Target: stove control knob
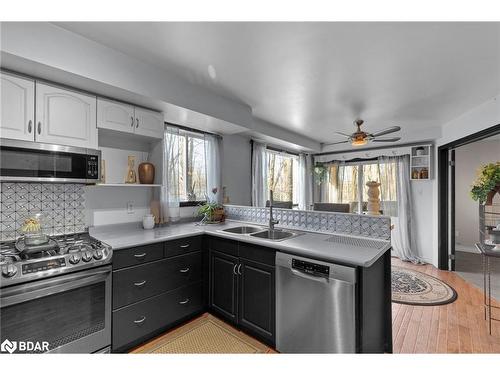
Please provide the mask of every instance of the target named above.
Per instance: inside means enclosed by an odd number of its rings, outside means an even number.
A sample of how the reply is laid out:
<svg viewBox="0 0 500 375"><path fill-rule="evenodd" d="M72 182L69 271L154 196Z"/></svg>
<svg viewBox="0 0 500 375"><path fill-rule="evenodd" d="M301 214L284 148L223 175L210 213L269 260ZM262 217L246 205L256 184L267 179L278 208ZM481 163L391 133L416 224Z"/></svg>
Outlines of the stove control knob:
<svg viewBox="0 0 500 375"><path fill-rule="evenodd" d="M85 254L84 252L82 258L84 262L88 262L92 260L92 253L90 251L86 251Z"/></svg>
<svg viewBox="0 0 500 375"><path fill-rule="evenodd" d="M78 263L79 263L81 258L79 254L74 254L69 258L69 262L74 265Z"/></svg>
<svg viewBox="0 0 500 375"><path fill-rule="evenodd" d="M5 277L9 278L15 276L17 272L17 268L15 265L9 264L10 265L3 266L2 269L2 275Z"/></svg>
<svg viewBox="0 0 500 375"><path fill-rule="evenodd" d="M94 259L99 260L101 260L103 258L103 254L101 250L95 250L93 254Z"/></svg>

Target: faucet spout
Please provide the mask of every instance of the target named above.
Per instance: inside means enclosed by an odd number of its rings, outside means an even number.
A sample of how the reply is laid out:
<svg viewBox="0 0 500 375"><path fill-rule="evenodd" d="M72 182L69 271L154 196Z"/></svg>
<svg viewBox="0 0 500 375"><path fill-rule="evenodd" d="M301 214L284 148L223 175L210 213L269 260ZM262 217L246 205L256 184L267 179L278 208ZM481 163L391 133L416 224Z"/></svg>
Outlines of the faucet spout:
<svg viewBox="0 0 500 375"><path fill-rule="evenodd" d="M273 197L273 190L270 190L269 195L270 199L269 200L269 231L273 231L276 224L280 224L278 220L274 220L273 215L273 206L274 202Z"/></svg>

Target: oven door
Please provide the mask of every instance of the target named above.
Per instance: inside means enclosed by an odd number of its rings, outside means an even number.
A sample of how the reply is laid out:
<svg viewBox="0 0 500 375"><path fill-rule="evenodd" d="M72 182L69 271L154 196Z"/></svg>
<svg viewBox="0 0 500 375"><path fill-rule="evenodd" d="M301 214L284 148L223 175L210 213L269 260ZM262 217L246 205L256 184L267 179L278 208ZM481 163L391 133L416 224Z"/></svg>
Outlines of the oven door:
<svg viewBox="0 0 500 375"><path fill-rule="evenodd" d="M21 353L19 342L38 342L40 347L44 341L48 343L48 350L28 349L27 352L89 353L97 352L111 345L111 266L107 266L53 278L5 288L0 291L0 342L7 340L18 343L16 352Z"/></svg>
<svg viewBox="0 0 500 375"><path fill-rule="evenodd" d="M0 142L0 181L7 181L70 182L79 183L95 183L99 182L100 172L100 151L81 148L22 141L3 139Z"/></svg>

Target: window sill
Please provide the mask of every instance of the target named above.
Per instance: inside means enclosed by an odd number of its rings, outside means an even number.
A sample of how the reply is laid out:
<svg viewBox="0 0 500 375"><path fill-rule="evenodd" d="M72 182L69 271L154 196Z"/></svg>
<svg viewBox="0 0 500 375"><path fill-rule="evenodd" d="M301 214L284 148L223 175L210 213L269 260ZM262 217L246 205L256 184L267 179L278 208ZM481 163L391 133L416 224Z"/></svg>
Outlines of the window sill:
<svg viewBox="0 0 500 375"><path fill-rule="evenodd" d="M207 201L181 201L180 203L179 201L179 206L182 207L192 207L204 204Z"/></svg>

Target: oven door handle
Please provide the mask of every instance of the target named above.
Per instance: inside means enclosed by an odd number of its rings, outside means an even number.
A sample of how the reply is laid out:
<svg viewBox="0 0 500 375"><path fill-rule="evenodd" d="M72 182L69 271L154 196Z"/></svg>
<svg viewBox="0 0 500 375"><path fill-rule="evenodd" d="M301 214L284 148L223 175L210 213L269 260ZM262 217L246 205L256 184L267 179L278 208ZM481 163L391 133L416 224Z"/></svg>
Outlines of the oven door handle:
<svg viewBox="0 0 500 375"><path fill-rule="evenodd" d="M90 285L104 281L111 275L111 268L110 266L97 270L90 270L67 276L53 279L42 280L38 282L30 284L16 286L10 289L3 291L0 298L0 306L5 307L64 292L70 290Z"/></svg>

